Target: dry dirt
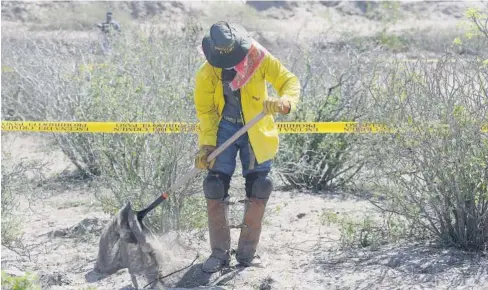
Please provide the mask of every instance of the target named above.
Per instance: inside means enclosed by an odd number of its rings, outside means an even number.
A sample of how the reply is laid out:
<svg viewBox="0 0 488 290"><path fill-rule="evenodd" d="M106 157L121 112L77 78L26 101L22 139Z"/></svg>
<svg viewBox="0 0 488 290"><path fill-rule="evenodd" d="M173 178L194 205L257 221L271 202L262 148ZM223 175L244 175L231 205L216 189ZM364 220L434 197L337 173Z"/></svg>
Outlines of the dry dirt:
<svg viewBox="0 0 488 290"><path fill-rule="evenodd" d="M189 265L198 255L199 257L193 266L164 280L169 289L192 289L206 284L209 289L482 289L488 282L488 260L483 256L416 243L385 245L373 250L369 248L343 251L339 248L341 233L338 225L324 223L320 216L324 210L336 212L340 215L363 216L373 210L367 202L330 193L318 196L308 193L275 191L271 199L267 211L259 252L266 267L230 271L222 276L203 276L199 269L208 252L208 233L171 233L159 238L164 246L165 264L161 273L166 274ZM38 198L30 202L24 199L17 213L25 219L22 227L24 248L12 250L2 247L2 270L19 275L25 272L37 273L44 289L132 289L130 276L126 270L122 270L108 277L100 277L92 272L97 253L100 232L109 219L93 196L94 187L84 182L57 181L53 180L39 187ZM62 173L73 169L61 153L49 146L50 140L39 134L4 133L3 150L11 151L15 162L24 159L46 161L47 176L55 177ZM232 232L232 247L235 248L239 230L235 228ZM237 199L243 195L242 190L233 189L232 197ZM242 209L236 205L232 212L238 212Z"/></svg>
<svg viewBox="0 0 488 290"><path fill-rule="evenodd" d="M199 279L199 267L208 253L208 234L182 233L177 237L172 233L160 238L167 245L165 274L190 264L198 254L199 258L194 266L165 280L170 287L197 287L201 284L214 284L214 289L485 289L488 284L488 261L485 256L464 253L450 249L442 249L423 243L390 244L373 249L340 250L340 228L334 224L325 224L320 220L323 210L335 211L340 215L362 215L373 210L367 202L338 194L315 195L307 192L289 192L275 191L270 201L259 250L266 267L233 271L221 277L208 277L207 281ZM131 289L131 279L125 270L108 277L99 277L91 272L96 258L100 231L110 218L101 208L94 195L96 185L63 177L74 169L67 159L54 145L53 141L45 134L23 134L2 132L2 149L11 152L14 161L26 160L39 160L45 163L46 175L51 178L36 190L35 202L23 199L17 213L25 218L22 228L25 248L12 250L2 247L1 260L2 269L12 273L34 272L39 276L44 289ZM135 4L119 2L112 4L117 10L137 18L137 22L143 25L142 17L160 15L163 19L161 26L170 21L181 22L185 13L197 16L204 26L218 19L236 19L248 27L271 45L275 45L280 38L305 40L325 31L330 42L344 33L366 36L376 33L383 28L380 20L367 16L363 11L364 3L329 1L310 3L254 3L258 11L241 1L233 3L200 3L196 2L152 3L148 2ZM401 3L402 15L398 21L387 26L392 33L415 29L426 30L433 34L454 30L465 8L471 6L488 7L487 2L464 2ZM2 35L23 32L58 37L62 34L28 28L56 7L69 7L74 3L24 3L2 2ZM66 33L77 39L87 37L88 32L72 31ZM234 198L243 195L239 185L233 191ZM234 248L239 230L232 230ZM243 182L238 177L235 182Z"/></svg>

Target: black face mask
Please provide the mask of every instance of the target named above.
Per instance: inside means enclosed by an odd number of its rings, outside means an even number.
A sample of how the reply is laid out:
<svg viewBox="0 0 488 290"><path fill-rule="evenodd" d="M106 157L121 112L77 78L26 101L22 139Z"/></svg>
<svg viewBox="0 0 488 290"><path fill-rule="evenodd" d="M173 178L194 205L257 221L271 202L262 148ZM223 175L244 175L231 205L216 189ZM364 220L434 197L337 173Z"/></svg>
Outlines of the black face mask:
<svg viewBox="0 0 488 290"><path fill-rule="evenodd" d="M222 81L225 82L231 82L234 78L236 74L237 73L235 69L228 70L224 69L222 69Z"/></svg>

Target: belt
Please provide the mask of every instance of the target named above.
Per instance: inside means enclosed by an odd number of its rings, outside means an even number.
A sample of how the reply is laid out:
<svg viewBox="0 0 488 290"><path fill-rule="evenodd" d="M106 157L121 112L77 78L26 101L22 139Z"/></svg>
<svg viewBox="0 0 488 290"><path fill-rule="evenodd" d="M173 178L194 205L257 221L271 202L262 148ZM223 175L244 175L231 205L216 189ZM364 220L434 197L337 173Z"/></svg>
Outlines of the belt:
<svg viewBox="0 0 488 290"><path fill-rule="evenodd" d="M223 119L232 123L237 124L242 124L244 123L240 120L242 119L238 119L227 116L223 115L225 116L222 116L222 120Z"/></svg>

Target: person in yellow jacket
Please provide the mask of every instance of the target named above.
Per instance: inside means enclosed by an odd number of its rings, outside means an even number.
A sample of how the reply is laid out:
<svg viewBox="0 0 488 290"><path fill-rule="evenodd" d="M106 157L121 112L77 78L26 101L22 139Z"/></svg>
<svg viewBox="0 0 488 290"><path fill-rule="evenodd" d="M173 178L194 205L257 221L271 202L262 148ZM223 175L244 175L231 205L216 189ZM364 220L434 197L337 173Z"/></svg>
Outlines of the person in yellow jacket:
<svg viewBox="0 0 488 290"><path fill-rule="evenodd" d="M261 232L261 225L266 205L273 189L273 183L269 175L273 158L277 153L279 144L278 131L272 115L277 114L288 114L296 109L300 93L300 84L298 78L254 39L249 34L241 25L221 21L212 25L209 32L203 37L201 49L206 59L197 72L194 94L196 113L199 120L199 151L195 159L195 166L201 169L208 169L208 174L203 183L203 190L206 198L210 241L212 253L202 266L203 271L211 273L216 272L229 265L230 257L230 230L227 216L230 182L236 168L236 159L238 152L242 165L242 173L245 179L246 198L245 203L244 224L239 237L236 259L240 265L251 266L260 262L256 257L256 250ZM263 110L267 115L211 162L207 162L208 155ZM266 85L268 81L277 92L280 98L269 97Z"/></svg>

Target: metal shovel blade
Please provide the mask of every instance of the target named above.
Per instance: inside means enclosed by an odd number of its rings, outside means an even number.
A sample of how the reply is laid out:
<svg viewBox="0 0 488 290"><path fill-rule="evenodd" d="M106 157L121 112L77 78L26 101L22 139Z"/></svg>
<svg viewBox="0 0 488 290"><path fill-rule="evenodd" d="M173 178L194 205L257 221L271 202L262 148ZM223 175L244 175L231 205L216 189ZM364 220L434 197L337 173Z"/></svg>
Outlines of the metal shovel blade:
<svg viewBox="0 0 488 290"><path fill-rule="evenodd" d="M126 256L126 244L136 242L136 238L131 230L129 220L129 212L132 218L133 215L133 211L129 202L124 207L120 209L118 213L114 216L103 230L100 238L98 254L97 260L95 266L95 270L100 273L107 274L112 274L120 270L128 267Z"/></svg>

